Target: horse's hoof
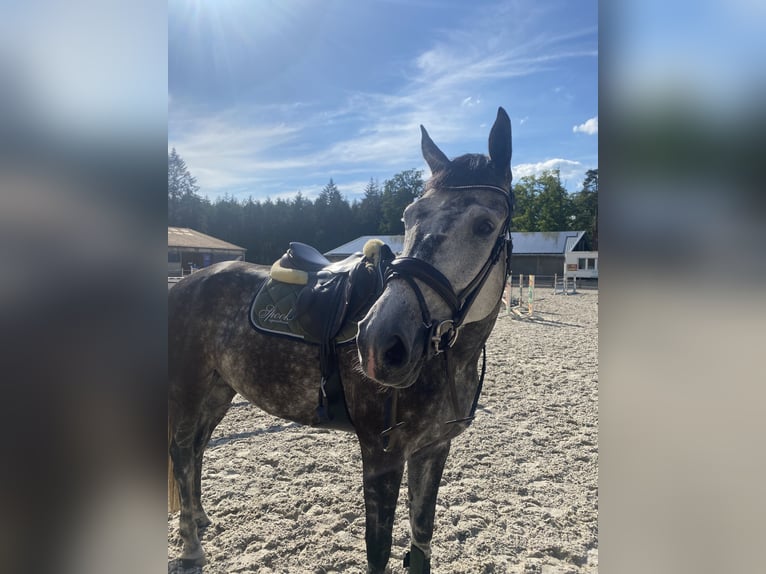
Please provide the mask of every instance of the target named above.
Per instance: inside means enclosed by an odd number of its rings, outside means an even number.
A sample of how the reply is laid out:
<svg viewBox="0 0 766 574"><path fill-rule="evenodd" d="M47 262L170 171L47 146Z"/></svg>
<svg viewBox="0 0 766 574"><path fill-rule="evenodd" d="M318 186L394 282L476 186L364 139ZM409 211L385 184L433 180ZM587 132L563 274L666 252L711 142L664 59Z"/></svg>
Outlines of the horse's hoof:
<svg viewBox="0 0 766 574"><path fill-rule="evenodd" d="M179 563L182 569L187 570L191 569L200 568L205 565L206 562L204 557L200 558L194 559L179 559Z"/></svg>
<svg viewBox="0 0 766 574"><path fill-rule="evenodd" d="M204 557L203 559L196 558L192 559L178 558L171 561L168 568L168 574L201 574L205 561Z"/></svg>
<svg viewBox="0 0 766 574"><path fill-rule="evenodd" d="M191 552L184 552L178 560L179 565L184 569L200 568L206 564L206 560L204 551L201 546Z"/></svg>
<svg viewBox="0 0 766 574"><path fill-rule="evenodd" d="M196 523L198 528L205 528L209 526L212 522L211 521L206 515L202 515L202 516L196 518L195 521Z"/></svg>

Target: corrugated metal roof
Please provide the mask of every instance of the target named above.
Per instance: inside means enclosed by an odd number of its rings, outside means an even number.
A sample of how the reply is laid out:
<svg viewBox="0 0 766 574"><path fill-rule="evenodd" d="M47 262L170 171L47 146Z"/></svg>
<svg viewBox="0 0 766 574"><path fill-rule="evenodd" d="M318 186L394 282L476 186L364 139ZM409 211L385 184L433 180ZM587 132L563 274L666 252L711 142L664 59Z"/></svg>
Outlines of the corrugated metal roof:
<svg viewBox="0 0 766 574"><path fill-rule="evenodd" d="M581 236L578 236L574 237L567 237L566 240L565 252L567 252L572 251L578 242Z"/></svg>
<svg viewBox="0 0 766 574"><path fill-rule="evenodd" d="M512 232L513 248L514 255L523 255L562 254L572 250L584 235L585 231L562 231L560 232ZM361 251L367 240L377 237L389 245L395 254L400 254L403 249L403 235L376 236L369 235L360 237L325 253L326 256L344 257L356 252Z"/></svg>
<svg viewBox="0 0 766 574"><path fill-rule="evenodd" d="M245 248L236 245L208 235L189 228L173 227L168 227L168 247L208 249L217 250L233 250L246 251Z"/></svg>
<svg viewBox="0 0 766 574"><path fill-rule="evenodd" d="M403 249L403 245L404 235L366 235L353 240L323 254L328 257L345 257L357 252L361 252L365 243L369 240L376 238L381 240L389 246L396 256L401 253Z"/></svg>
<svg viewBox="0 0 766 574"><path fill-rule="evenodd" d="M562 231L558 232L512 232L513 246L513 255L520 255L563 254L568 251L572 250L586 232L583 231Z"/></svg>

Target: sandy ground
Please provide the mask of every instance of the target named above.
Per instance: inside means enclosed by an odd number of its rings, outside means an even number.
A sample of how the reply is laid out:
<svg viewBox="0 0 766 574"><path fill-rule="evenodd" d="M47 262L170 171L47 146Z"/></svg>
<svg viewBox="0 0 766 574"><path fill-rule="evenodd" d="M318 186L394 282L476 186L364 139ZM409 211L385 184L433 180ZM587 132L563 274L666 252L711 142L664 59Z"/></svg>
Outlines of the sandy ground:
<svg viewBox="0 0 766 574"><path fill-rule="evenodd" d="M569 296L553 295L550 289L537 289L533 320L519 320L502 312L487 345L487 373L475 423L454 441L439 491L431 568L436 573L590 574L598 571L598 291L586 290ZM203 504L213 523L201 537L209 563L197 573L363 573L365 566L364 525L360 456L354 435L304 427L268 416L237 396L228 414L216 430L206 452L203 470ZM409 546L405 475L394 527L391 573L405 573L401 560ZM176 572L181 545L176 515L168 515L169 572Z"/></svg>

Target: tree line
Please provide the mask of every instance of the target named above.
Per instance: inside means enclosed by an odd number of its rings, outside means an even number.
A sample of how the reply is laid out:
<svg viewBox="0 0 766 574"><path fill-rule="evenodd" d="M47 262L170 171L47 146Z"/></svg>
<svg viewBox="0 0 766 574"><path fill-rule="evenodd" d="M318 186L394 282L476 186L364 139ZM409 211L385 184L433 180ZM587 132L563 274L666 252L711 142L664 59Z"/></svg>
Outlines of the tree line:
<svg viewBox="0 0 766 574"><path fill-rule="evenodd" d="M515 207L512 225L512 231L586 231L584 244L587 250L598 250L598 169L587 171L581 190L575 193L568 193L561 182L559 170L544 171L539 175L525 176L514 182Z"/></svg>
<svg viewBox="0 0 766 574"><path fill-rule="evenodd" d="M323 253L363 235L403 235L402 213L405 207L424 193L424 183L421 170L411 169L397 173L381 185L372 178L364 188L362 197L349 202L331 178L315 200L311 200L299 192L291 199L239 200L227 194L213 201L201 196L196 180L174 148L168 155L168 225L191 228L246 248L246 260L269 265L284 253L290 241L298 241L312 245ZM561 184L558 172L546 172L540 176L526 176L513 186L516 196L516 214L513 220L513 231L555 231L593 228L592 236L596 242L597 170L591 170L581 193L568 194Z"/></svg>

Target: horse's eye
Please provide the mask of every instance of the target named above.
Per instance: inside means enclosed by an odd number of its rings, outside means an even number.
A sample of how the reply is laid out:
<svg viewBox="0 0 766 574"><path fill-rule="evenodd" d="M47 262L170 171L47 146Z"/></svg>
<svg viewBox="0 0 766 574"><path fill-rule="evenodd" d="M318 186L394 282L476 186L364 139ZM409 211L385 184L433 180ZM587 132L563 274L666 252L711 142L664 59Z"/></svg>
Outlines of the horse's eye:
<svg viewBox="0 0 766 574"><path fill-rule="evenodd" d="M494 223L490 219L484 218L477 221L474 226L474 233L479 236L485 237L492 234L495 228Z"/></svg>

